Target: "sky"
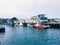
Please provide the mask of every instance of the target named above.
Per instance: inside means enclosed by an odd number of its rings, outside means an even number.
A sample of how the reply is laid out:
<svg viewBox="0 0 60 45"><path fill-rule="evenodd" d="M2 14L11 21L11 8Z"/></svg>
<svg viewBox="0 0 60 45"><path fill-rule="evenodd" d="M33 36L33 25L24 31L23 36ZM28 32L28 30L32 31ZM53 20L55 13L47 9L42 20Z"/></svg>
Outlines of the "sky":
<svg viewBox="0 0 60 45"><path fill-rule="evenodd" d="M46 14L46 17L51 18L60 18L60 0L0 0L0 18L10 18L14 17L21 18L32 18L30 17L35 16L39 14Z"/></svg>

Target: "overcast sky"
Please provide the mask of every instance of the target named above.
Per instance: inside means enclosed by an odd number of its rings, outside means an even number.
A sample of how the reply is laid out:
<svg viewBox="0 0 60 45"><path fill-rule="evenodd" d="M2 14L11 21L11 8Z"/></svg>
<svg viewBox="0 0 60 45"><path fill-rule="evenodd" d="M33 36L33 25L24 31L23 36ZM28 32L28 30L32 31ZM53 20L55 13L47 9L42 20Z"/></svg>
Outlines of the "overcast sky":
<svg viewBox="0 0 60 45"><path fill-rule="evenodd" d="M9 18L13 17L24 18L30 18L30 17L35 15L42 14L40 13L46 14L47 17L52 18L57 17L55 18L60 18L60 0L0 0L0 18Z"/></svg>

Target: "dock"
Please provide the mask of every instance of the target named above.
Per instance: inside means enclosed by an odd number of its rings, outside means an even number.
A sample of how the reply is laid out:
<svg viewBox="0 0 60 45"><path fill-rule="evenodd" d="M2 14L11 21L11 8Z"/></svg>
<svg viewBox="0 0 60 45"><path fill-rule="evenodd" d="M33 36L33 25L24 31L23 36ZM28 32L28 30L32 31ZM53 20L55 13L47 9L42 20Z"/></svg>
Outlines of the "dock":
<svg viewBox="0 0 60 45"><path fill-rule="evenodd" d="M22 26L27 26L27 24L30 24L35 25L38 21L38 20L26 19L21 19L17 21L14 21L15 26L16 25L19 25L21 23L24 25ZM43 25L48 25L53 28L60 28L60 22L48 22Z"/></svg>
<svg viewBox="0 0 60 45"><path fill-rule="evenodd" d="M50 27L55 28L60 28L60 22L49 22L44 25L50 25Z"/></svg>

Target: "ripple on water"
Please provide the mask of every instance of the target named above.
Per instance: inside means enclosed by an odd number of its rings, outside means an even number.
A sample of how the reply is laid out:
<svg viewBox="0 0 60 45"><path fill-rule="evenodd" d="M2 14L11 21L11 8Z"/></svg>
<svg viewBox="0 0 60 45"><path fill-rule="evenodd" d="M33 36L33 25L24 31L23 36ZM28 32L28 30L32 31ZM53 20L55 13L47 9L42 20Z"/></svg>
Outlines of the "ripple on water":
<svg viewBox="0 0 60 45"><path fill-rule="evenodd" d="M19 26L19 27L10 27L10 26L6 26L6 31L4 35L3 34L2 35L0 35L0 39L2 37L2 39L1 40L3 40L3 41L1 41L2 42L2 45L59 45L60 44L60 29L54 29L54 28L44 29L44 30L41 30L41 29L36 29L32 27L22 27L22 26ZM2 36L3 36L3 37Z"/></svg>

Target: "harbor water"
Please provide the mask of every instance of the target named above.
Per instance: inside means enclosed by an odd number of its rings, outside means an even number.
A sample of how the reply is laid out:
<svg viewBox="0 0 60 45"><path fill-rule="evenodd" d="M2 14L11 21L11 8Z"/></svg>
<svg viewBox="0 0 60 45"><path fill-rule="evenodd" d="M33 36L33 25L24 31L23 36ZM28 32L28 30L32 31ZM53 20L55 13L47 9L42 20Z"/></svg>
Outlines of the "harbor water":
<svg viewBox="0 0 60 45"><path fill-rule="evenodd" d="M6 28L4 33L0 33L0 45L60 45L60 29L58 29L56 28L57 29L53 28L43 29L44 30L40 29L37 29L32 27L28 27L18 26L13 27L9 26L5 26L5 28Z"/></svg>

